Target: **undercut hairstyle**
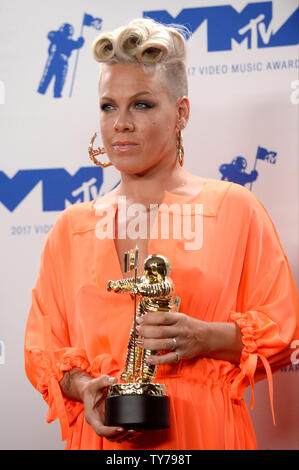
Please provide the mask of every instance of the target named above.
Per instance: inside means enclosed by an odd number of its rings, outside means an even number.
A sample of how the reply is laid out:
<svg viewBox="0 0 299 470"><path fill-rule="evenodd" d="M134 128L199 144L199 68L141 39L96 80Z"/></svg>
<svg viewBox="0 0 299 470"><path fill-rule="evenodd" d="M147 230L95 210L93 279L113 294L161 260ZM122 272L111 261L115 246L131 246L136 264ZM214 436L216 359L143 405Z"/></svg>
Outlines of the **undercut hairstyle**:
<svg viewBox="0 0 299 470"><path fill-rule="evenodd" d="M101 63L110 65L119 64L131 64L140 65L146 73L152 74L156 72L160 73L161 80L168 92L171 99L176 100L183 96L188 96L188 84L186 60L186 38L191 35L185 26L173 25L166 26L151 19L147 18L133 20L127 25L108 33L103 33L96 38L92 45L92 50L95 60Z"/></svg>

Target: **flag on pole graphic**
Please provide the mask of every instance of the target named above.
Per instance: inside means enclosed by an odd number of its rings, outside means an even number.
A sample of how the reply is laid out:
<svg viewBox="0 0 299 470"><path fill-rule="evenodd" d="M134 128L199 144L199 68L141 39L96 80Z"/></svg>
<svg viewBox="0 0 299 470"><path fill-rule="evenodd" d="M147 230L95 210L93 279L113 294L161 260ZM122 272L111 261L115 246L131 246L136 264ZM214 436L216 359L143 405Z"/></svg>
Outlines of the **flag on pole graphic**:
<svg viewBox="0 0 299 470"><path fill-rule="evenodd" d="M82 24L81 26L80 37L83 37L83 32L84 26L92 27L96 29L97 30L101 30L102 24L102 19L100 18L96 18L89 14L85 13L84 14ZM77 52L74 68L71 84L69 96L70 98L72 95L75 77L77 69L77 67L79 56L79 49Z"/></svg>
<svg viewBox="0 0 299 470"><path fill-rule="evenodd" d="M277 152L272 151L268 151L268 150L262 147L258 146L256 157L256 161L257 159L266 161L272 164L275 164L276 162Z"/></svg>
<svg viewBox="0 0 299 470"><path fill-rule="evenodd" d="M84 15L83 21L83 25L86 26L92 27L98 30L100 30L102 26L102 19L100 18L96 18L86 13Z"/></svg>
<svg viewBox="0 0 299 470"><path fill-rule="evenodd" d="M267 150L266 148L259 146L258 146L256 155L255 160L254 166L254 170L256 170L257 162L259 160L267 161L268 163L275 164L276 162L277 152ZM250 191L252 188L252 181L250 185Z"/></svg>

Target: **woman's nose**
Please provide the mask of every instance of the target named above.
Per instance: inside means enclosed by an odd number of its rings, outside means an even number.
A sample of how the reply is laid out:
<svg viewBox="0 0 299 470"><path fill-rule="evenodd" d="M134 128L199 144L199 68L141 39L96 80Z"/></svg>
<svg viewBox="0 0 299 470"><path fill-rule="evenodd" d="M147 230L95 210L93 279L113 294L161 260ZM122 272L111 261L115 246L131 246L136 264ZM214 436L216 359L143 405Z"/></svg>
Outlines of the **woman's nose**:
<svg viewBox="0 0 299 470"><path fill-rule="evenodd" d="M128 112L119 112L119 113L116 117L114 124L114 129L119 132L126 131L133 131L134 129L134 124L132 118L129 114Z"/></svg>

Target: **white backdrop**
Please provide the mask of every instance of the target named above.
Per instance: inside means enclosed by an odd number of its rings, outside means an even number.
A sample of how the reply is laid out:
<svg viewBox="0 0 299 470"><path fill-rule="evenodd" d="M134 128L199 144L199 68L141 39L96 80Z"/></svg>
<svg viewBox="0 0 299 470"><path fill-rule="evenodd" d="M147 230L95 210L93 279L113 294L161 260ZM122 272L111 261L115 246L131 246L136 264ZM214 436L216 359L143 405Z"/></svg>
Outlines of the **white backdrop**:
<svg viewBox="0 0 299 470"><path fill-rule="evenodd" d="M44 3L31 0L0 0L0 155L1 284L0 351L0 416L1 422L0 449L63 449L58 422L45 424L46 405L25 377L23 354L24 331L31 300L31 290L38 274L40 254L48 231L62 209L68 204L92 198L111 189L118 181L118 174L110 168L103 173L89 162L87 148L90 137L98 128L98 101L97 94L98 64L92 60L90 45L99 32L113 29L146 12L156 19L186 22L194 33L188 43L191 110L191 120L184 133L185 165L188 170L206 177L242 178L262 202L273 219L290 263L297 285L299 281L298 250L298 106L299 98L298 19L298 0L249 1L181 0L144 0L125 2L114 0L105 3L94 0L53 0ZM273 427L266 382L257 383L255 393L255 407L252 414L260 449L299 449L299 367L294 360L290 367L277 373L274 378L274 401L277 425ZM65 23L72 25L74 42L82 33L85 41L82 48L71 50L76 44L66 40L59 47L64 47L66 80L55 91L62 97L53 97L53 82L41 89L52 68L58 75L63 73L63 64L55 61L54 33ZM242 172L231 163L237 156L244 167ZM82 30L84 14L87 23ZM259 175L251 174L255 167Z"/></svg>

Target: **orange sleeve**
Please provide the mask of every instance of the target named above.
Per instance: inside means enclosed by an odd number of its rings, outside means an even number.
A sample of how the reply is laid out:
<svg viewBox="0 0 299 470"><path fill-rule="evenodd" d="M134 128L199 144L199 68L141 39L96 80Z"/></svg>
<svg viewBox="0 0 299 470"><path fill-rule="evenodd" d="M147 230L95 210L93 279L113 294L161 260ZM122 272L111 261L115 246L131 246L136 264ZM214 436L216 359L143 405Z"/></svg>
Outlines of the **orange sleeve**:
<svg viewBox="0 0 299 470"><path fill-rule="evenodd" d="M267 376L268 380L271 405L274 423L272 372L279 370L283 365L290 363L291 350L290 345L293 339L299 337L298 293L295 284L287 259L272 221L261 203L252 194L251 198L251 218L248 233L244 234L247 238L245 257L239 287L237 303L237 311L230 313L230 320L235 322L241 328L243 347L239 368L239 373L232 384L231 397L237 399L241 397L246 386L250 383L252 388L252 397L251 408L253 404L254 398L253 392L254 382Z"/></svg>
<svg viewBox="0 0 299 470"><path fill-rule="evenodd" d="M84 349L71 347L64 304L65 300L63 288L56 273L59 269L59 263L69 263L70 246L68 242L69 234L66 214L61 214L48 236L42 253L40 270L37 282L32 292L32 303L26 327L25 338L25 365L26 373L31 383L43 396L49 407L47 417L48 423L59 417L62 434L62 440L66 439L69 430L69 426L83 409L82 403L66 399L62 394L59 383L63 376L63 372L75 367L85 370L89 370L90 365Z"/></svg>

